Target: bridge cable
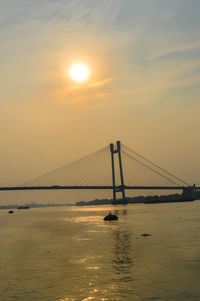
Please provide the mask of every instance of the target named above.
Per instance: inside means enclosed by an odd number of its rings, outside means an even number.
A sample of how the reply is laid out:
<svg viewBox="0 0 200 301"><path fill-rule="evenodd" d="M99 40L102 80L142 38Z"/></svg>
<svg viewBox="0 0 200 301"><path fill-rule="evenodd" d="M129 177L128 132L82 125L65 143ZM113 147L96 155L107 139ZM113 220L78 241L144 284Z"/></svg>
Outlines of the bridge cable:
<svg viewBox="0 0 200 301"><path fill-rule="evenodd" d="M157 167L157 168L171 176L177 180L181 182L185 185L189 186L189 184L184 181L176 176L169 172L163 168L154 163L138 153L125 145L121 144L123 145L123 147L127 148L127 149L135 154L139 157L146 161L155 167Z"/></svg>
<svg viewBox="0 0 200 301"><path fill-rule="evenodd" d="M178 186L180 186L180 185L172 180L166 176L165 176L152 168L152 167L149 166L137 159L132 156L124 151L122 151L122 153L129 157L130 158L131 158L137 162L144 166L150 170L164 178L174 184Z"/></svg>

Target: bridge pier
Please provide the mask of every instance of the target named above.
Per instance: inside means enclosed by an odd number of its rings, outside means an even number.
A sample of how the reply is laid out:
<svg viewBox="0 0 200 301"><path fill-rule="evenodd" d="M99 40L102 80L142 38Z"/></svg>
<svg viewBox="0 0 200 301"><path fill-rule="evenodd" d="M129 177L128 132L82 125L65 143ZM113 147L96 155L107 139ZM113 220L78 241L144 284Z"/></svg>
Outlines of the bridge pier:
<svg viewBox="0 0 200 301"><path fill-rule="evenodd" d="M112 174L113 193L113 199L112 204L127 204L126 198L125 195L125 187L124 182L123 171L121 155L121 145L120 141L117 141L116 144L116 148L115 150L114 145L112 142L110 145L111 158ZM119 166L120 173L120 177L121 185L116 187L115 178L115 165L114 156L117 152L118 156ZM122 198L121 200L117 200L116 196L117 192L121 192L122 196Z"/></svg>
<svg viewBox="0 0 200 301"><path fill-rule="evenodd" d="M193 186L185 187L183 189L182 195L185 200L192 200L196 199L196 198L198 194L198 187L197 189L195 183Z"/></svg>

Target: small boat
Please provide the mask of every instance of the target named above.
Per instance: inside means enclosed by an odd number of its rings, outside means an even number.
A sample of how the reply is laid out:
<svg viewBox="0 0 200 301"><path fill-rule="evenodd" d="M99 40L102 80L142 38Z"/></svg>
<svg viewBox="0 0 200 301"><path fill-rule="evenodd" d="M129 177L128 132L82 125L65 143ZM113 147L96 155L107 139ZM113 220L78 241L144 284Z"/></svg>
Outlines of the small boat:
<svg viewBox="0 0 200 301"><path fill-rule="evenodd" d="M104 220L107 221L118 220L118 216L113 214L112 214L110 211L108 215L104 217Z"/></svg>
<svg viewBox="0 0 200 301"><path fill-rule="evenodd" d="M11 214L15 212L13 210L9 210L8 213Z"/></svg>
<svg viewBox="0 0 200 301"><path fill-rule="evenodd" d="M141 234L141 236L146 237L151 236L151 234L147 233L143 233L145 234Z"/></svg>
<svg viewBox="0 0 200 301"><path fill-rule="evenodd" d="M17 210L18 209L29 209L31 207L27 206L18 206Z"/></svg>

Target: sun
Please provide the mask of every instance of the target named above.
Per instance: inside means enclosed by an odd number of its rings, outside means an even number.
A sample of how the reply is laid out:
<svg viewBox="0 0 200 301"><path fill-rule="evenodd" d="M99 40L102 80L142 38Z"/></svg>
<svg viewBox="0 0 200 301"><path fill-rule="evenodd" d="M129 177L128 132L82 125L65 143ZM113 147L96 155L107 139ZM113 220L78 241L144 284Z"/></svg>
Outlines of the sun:
<svg viewBox="0 0 200 301"><path fill-rule="evenodd" d="M83 82L88 79L89 75L89 69L87 65L80 63L76 63L78 64L74 64L70 69L69 74L72 80L74 80L74 81L79 83Z"/></svg>

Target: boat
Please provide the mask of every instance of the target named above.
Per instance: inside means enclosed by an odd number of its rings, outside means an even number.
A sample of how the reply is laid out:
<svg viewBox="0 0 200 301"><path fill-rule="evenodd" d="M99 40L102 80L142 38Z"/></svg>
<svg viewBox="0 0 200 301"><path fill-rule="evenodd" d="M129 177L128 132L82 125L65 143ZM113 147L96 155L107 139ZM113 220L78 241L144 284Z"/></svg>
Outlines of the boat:
<svg viewBox="0 0 200 301"><path fill-rule="evenodd" d="M118 220L118 216L113 214L112 214L110 211L108 215L104 217L104 220L107 221Z"/></svg>
<svg viewBox="0 0 200 301"><path fill-rule="evenodd" d="M11 214L15 212L13 210L9 210L8 213Z"/></svg>

